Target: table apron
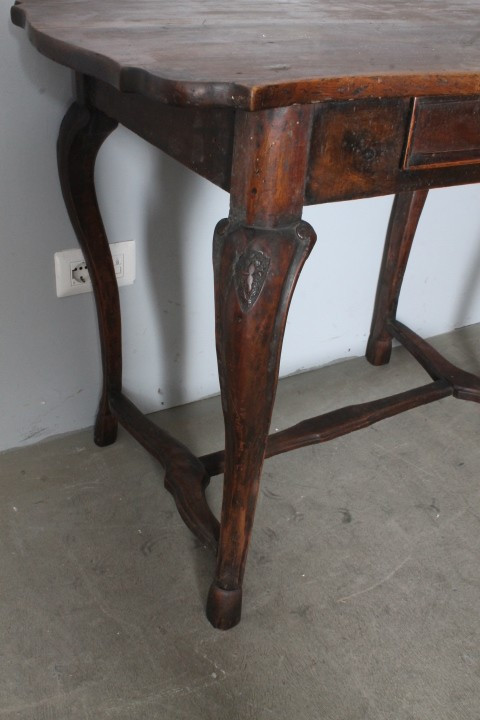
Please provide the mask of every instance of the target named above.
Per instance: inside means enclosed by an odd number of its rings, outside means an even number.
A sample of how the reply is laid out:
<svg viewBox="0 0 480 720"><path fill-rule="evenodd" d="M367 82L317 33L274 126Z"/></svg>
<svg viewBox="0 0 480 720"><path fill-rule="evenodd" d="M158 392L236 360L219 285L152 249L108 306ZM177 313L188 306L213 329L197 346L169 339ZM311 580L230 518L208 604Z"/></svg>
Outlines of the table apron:
<svg viewBox="0 0 480 720"><path fill-rule="evenodd" d="M318 102L315 106L304 201L305 205L372 197L408 191L480 182L480 96L461 98L440 97L432 98L385 98L338 102ZM177 107L164 104L134 93L121 92L104 82L91 78L84 78L86 102L120 123L186 166L226 191L230 190L235 122L238 111L232 108ZM311 106L305 104L305 113L309 112ZM268 111L257 111L258 116Z"/></svg>

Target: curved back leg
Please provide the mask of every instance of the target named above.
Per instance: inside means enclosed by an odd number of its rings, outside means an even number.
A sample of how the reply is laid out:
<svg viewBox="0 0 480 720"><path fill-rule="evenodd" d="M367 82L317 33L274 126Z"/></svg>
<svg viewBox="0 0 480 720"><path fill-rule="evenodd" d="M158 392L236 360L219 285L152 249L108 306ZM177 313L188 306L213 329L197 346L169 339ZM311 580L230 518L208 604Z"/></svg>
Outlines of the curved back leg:
<svg viewBox="0 0 480 720"><path fill-rule="evenodd" d="M379 277L371 328L366 351L366 358L372 365L380 365L388 363L391 354L392 338L387 329L387 322L395 318L401 288L412 244L421 214L428 194L428 189L409 192L404 192L396 195L393 204Z"/></svg>
<svg viewBox="0 0 480 720"><path fill-rule="evenodd" d="M117 122L98 111L75 102L66 114L61 126L57 146L58 168L64 200L74 229L87 264L92 283L95 298L100 336L103 373L103 387L95 425L94 440L100 447L115 442L117 431L117 419L110 413L108 397L111 392L120 392L122 383L121 324L118 290L112 258L97 201L94 184L94 167L97 154L104 141L117 126Z"/></svg>

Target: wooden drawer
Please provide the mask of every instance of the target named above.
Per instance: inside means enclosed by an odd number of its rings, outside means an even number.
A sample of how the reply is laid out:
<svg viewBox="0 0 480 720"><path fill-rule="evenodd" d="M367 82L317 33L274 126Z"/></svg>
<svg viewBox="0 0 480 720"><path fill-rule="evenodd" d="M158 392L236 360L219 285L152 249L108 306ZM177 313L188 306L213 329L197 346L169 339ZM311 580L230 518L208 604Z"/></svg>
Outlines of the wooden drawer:
<svg viewBox="0 0 480 720"><path fill-rule="evenodd" d="M415 98L403 165L404 169L438 168L461 165L480 163L480 97L446 99L442 98Z"/></svg>
<svg viewBox="0 0 480 720"><path fill-rule="evenodd" d="M313 126L308 176L305 193L305 205L389 194L412 190L480 182L480 95L450 98L389 98L320 103L316 106Z"/></svg>
<svg viewBox="0 0 480 720"><path fill-rule="evenodd" d="M306 203L311 204L378 195L395 191L397 174L401 171L407 129L411 112L411 99L375 99L318 104L312 131L312 139L306 195Z"/></svg>

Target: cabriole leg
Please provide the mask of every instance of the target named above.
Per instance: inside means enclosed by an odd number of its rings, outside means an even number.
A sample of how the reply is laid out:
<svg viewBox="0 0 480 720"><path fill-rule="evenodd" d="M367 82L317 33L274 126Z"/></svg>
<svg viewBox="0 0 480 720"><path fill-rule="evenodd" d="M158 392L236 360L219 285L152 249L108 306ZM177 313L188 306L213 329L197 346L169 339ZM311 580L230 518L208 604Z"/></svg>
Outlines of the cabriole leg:
<svg viewBox="0 0 480 720"><path fill-rule="evenodd" d="M119 392L121 388L122 361L121 354L121 322L118 289L110 250L97 202L94 184L94 167L97 154L104 141L118 124L100 112L75 102L67 113L61 125L57 148L59 174L64 199L70 218L88 267L95 297L101 345L103 376L103 387L94 430L94 441L102 446L115 442L117 432L117 421L110 411L108 397L111 392Z"/></svg>
<svg viewBox="0 0 480 720"><path fill-rule="evenodd" d="M367 360L374 365L380 365L388 363L391 354L392 344L392 339L387 329L387 322L395 318L401 288L412 244L423 207L429 190L420 190L401 193L395 196L386 237L384 252L379 277L370 334L367 345L366 356Z"/></svg>
<svg viewBox="0 0 480 720"><path fill-rule="evenodd" d="M313 229L300 219L301 215L310 135L311 107L293 106L276 110L237 114L233 159L230 218L219 223L215 232L213 258L214 263L217 353L225 426L225 462L223 499L216 572L207 603L207 616L214 626L221 629L231 628L239 622L241 613L242 584L277 382L281 348L288 309L297 278L316 238Z"/></svg>
<svg viewBox="0 0 480 720"><path fill-rule="evenodd" d="M253 521L261 471L269 429L277 381L281 347L289 304L297 278L315 240L314 230L304 221L287 228L262 230L242 226L230 227L224 222L217 227L214 244L214 262L216 305L217 349L226 431L226 462L224 474L224 490L218 558L215 580L211 588L207 608L208 617L214 626L227 630L240 620L243 575Z"/></svg>

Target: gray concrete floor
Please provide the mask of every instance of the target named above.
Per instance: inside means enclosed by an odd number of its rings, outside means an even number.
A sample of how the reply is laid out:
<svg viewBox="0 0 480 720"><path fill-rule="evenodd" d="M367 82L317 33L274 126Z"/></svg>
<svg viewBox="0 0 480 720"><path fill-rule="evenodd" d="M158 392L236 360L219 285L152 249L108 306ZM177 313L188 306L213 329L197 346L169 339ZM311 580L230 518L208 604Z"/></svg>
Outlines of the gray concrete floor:
<svg viewBox="0 0 480 720"><path fill-rule="evenodd" d="M204 617L204 604L214 565L211 554L194 539L179 519L170 496L163 489L161 468L123 431L114 447L96 449L87 430L0 456L0 593L0 718L8 720L150 720L154 719L305 720L479 720L480 714L480 555L479 408L473 404L448 398L324 445L303 449L266 462L245 584L243 621L226 634L212 629ZM373 368L360 358L283 380L280 384L273 427L278 428L341 405L393 393L425 382L424 372L400 348L387 368ZM156 419L202 454L222 445L222 424L218 398L159 413ZM436 347L469 370L480 370L478 325L436 339ZM213 480L211 501L218 509L222 480Z"/></svg>

